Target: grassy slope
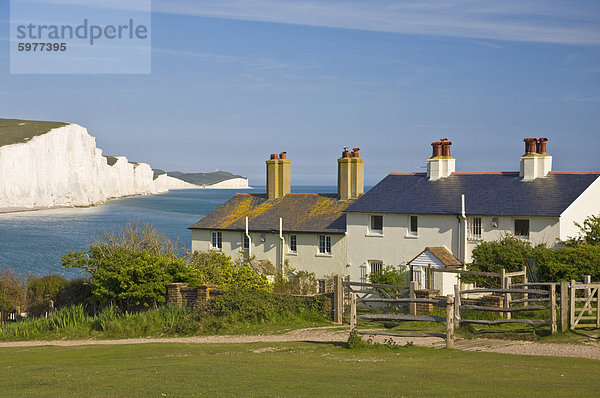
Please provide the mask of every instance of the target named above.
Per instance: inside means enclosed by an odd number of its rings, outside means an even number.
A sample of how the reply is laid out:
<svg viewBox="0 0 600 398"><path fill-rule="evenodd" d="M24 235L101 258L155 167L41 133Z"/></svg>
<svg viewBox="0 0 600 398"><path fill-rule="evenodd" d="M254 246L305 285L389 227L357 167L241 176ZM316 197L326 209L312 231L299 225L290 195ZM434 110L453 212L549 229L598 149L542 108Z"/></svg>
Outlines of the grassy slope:
<svg viewBox="0 0 600 398"><path fill-rule="evenodd" d="M506 396L516 397L561 396L592 396L600 390L600 378L590 376L600 374L600 361L583 359L523 356L408 347L350 350L327 343L209 344L149 344L102 346L0 348L0 367L3 381L1 395L12 396L310 396Z"/></svg>
<svg viewBox="0 0 600 398"><path fill-rule="evenodd" d="M238 178L245 178L239 175L236 175L226 171L218 171L206 173L185 173L177 171L170 171L166 173L171 176L193 184L200 185L206 184L207 185L215 184L229 179ZM158 169L154 169L155 177L160 174L164 174L164 171Z"/></svg>
<svg viewBox="0 0 600 398"><path fill-rule="evenodd" d="M35 121L12 119L0 119L0 146L8 145L12 144L25 142L34 137L45 133L52 129L66 125L69 123L40 121Z"/></svg>

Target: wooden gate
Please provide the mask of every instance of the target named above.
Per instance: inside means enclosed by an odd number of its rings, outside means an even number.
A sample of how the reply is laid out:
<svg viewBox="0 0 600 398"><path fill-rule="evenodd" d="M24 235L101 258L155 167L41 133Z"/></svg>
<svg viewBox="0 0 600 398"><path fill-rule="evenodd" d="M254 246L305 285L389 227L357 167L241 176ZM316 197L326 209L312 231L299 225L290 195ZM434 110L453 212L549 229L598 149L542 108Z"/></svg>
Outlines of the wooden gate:
<svg viewBox="0 0 600 398"><path fill-rule="evenodd" d="M600 328L600 283L577 283L572 279L570 286L570 329L590 327Z"/></svg>

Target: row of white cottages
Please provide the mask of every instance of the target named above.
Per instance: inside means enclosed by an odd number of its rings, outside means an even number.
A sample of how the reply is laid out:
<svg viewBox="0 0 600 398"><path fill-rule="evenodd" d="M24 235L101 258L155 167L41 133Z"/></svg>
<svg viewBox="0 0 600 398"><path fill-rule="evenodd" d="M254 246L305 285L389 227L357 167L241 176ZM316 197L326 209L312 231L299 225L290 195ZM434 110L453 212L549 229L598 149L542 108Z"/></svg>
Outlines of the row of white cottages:
<svg viewBox="0 0 600 398"><path fill-rule="evenodd" d="M427 161L427 173L391 173L364 194L364 160L360 158L358 147L351 151L345 150L338 162L338 192L330 194L306 193L290 193L291 165L284 152L267 160L267 194L239 193L192 226L192 250L220 250L234 258L251 255L259 260L268 259L281 270L286 259L294 269L314 272L319 279L332 274L348 275L352 281L366 281L369 273L388 265L404 267L410 263L415 264L413 278L424 288L424 273L418 269L429 264L433 266L460 266L471 261L471 251L481 240L497 240L508 233L535 244L544 243L551 247L559 241L578 233L575 222L581 223L587 216L600 214L600 172L565 172L551 171L552 157L546 153L546 138L526 139L525 155L520 156L520 172L455 172L455 160L450 154L451 143L445 139L432 143L433 155ZM442 291L450 289L454 282L448 281Z"/></svg>

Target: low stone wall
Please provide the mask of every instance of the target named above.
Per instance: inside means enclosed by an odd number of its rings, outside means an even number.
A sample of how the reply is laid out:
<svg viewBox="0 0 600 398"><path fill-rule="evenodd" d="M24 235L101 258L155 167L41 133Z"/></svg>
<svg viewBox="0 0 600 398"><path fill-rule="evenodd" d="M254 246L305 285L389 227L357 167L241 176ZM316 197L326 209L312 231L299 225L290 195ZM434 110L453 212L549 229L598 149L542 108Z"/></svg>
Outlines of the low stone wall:
<svg viewBox="0 0 600 398"><path fill-rule="evenodd" d="M208 285L190 286L186 283L173 283L167 285L167 304L176 305L180 307L187 306L197 306L208 300L213 296L223 294L224 291L220 289L215 285Z"/></svg>
<svg viewBox="0 0 600 398"><path fill-rule="evenodd" d="M421 298L434 299L439 297L439 290L427 289L420 289L415 291L415 298ZM416 315L425 315L430 313L433 309L433 304L429 303L416 303Z"/></svg>

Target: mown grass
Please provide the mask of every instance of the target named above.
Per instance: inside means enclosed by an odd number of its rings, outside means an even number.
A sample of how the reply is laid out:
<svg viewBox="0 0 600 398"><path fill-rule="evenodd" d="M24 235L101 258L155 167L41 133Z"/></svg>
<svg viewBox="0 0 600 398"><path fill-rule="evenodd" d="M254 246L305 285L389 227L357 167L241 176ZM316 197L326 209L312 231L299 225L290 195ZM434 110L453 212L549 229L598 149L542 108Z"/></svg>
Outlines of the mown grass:
<svg viewBox="0 0 600 398"><path fill-rule="evenodd" d="M412 396L539 397L592 396L600 390L600 378L590 376L600 374L600 361L584 359L525 356L432 349L417 347L387 347L347 349L340 344L318 343L186 344L154 344L64 347L0 348L0 367L2 371L2 395L11 396L159 396L173 397L200 396Z"/></svg>

